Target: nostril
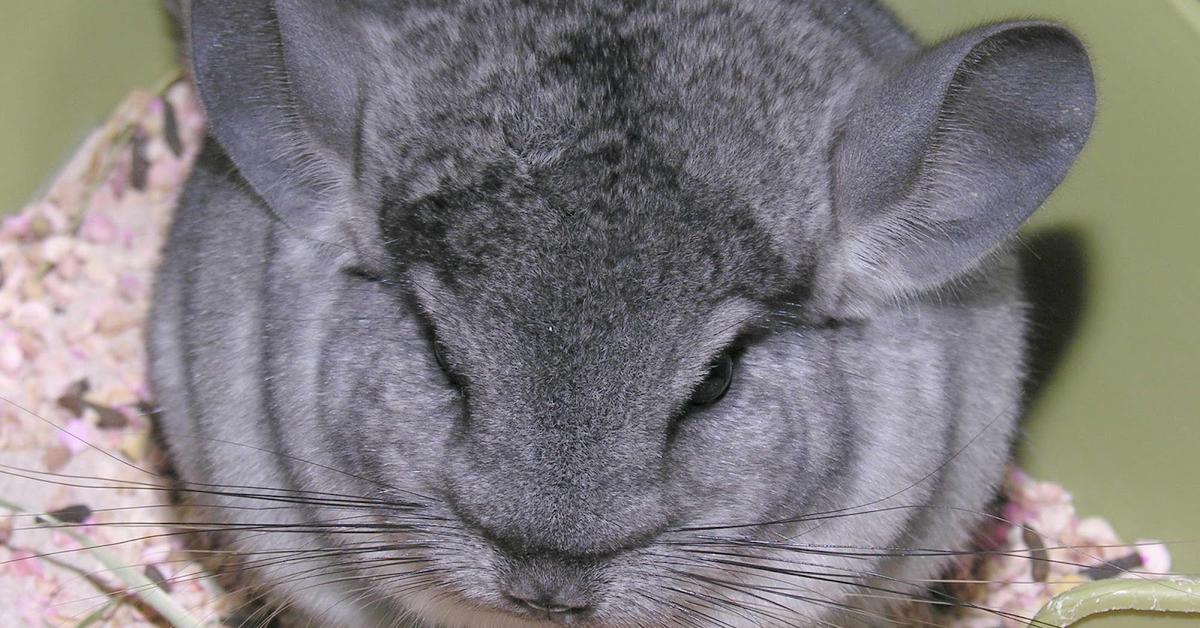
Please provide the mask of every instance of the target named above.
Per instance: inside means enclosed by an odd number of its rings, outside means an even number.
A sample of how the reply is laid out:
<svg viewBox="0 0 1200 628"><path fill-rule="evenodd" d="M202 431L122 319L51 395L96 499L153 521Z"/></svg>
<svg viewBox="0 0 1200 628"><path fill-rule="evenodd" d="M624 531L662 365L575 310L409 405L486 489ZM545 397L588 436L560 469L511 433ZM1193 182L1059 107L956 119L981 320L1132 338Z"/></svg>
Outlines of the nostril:
<svg viewBox="0 0 1200 628"><path fill-rule="evenodd" d="M527 556L513 562L498 584L499 591L510 604L511 611L528 616L561 624L574 624L597 613L598 592L594 588L594 565L560 560L548 557Z"/></svg>
<svg viewBox="0 0 1200 628"><path fill-rule="evenodd" d="M582 617L590 613L591 607L587 602L574 596L547 592L536 593L514 592L505 595L512 603L526 611L541 616L547 616L553 619L565 619Z"/></svg>

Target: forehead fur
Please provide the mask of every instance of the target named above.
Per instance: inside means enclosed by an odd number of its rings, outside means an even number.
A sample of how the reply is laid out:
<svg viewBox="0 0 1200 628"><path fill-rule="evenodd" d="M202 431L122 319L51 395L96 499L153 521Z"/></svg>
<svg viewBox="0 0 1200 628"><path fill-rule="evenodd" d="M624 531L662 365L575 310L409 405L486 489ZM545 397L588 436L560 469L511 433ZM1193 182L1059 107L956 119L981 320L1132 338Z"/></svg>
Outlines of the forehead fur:
<svg viewBox="0 0 1200 628"><path fill-rule="evenodd" d="M535 288L560 292L597 282L631 291L760 296L795 280L807 264L806 253L828 227L828 156L839 105L850 90L845 78L869 61L853 39L870 29L862 13L842 15L818 5L700 2L657 10L652 4L580 3L511 6L506 2L421 10L419 22L402 15L374 23L372 42L380 54L404 57L404 63L380 64L406 74L378 76L365 114L364 131L379 154L364 156L364 176L379 180L384 231L402 263L421 262L434 266L448 283L478 289Z"/></svg>

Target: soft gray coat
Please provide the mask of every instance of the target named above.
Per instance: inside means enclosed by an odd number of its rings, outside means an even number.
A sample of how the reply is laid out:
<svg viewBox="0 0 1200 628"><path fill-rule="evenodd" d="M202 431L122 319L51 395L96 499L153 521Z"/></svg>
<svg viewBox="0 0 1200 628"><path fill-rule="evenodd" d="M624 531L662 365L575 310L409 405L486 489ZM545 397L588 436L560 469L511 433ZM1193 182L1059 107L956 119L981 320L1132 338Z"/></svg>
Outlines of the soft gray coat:
<svg viewBox="0 0 1200 628"><path fill-rule="evenodd" d="M1021 403L1024 308L1007 240L1062 179L1087 137L1095 103L1090 65L1080 42L1058 26L1033 21L984 27L925 51L875 3L863 1L432 2L209 0L194 2L186 19L192 62L212 131L179 208L158 282L151 334L151 363L165 441L199 528L214 529L244 580L317 625L367 625L526 626L550 621L599 626L877 624L889 603L918 595L980 520L1003 472Z"/></svg>

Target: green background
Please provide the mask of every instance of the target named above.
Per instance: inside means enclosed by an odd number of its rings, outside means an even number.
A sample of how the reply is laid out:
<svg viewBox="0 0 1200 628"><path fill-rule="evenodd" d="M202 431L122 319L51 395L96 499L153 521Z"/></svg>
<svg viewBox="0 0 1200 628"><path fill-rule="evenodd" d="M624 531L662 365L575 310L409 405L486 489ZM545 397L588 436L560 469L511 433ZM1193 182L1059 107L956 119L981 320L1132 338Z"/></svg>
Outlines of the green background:
<svg viewBox="0 0 1200 628"><path fill-rule="evenodd" d="M67 159L92 126L103 121L114 105L133 87L152 84L175 65L167 24L156 0L0 0L0 213L12 212L36 197L50 174Z"/></svg>
<svg viewBox="0 0 1200 628"><path fill-rule="evenodd" d="M1035 295L1045 305L1034 332L1037 343L1059 357L1035 360L1038 371L1050 373L1033 400L1020 450L1021 462L1035 476L1060 482L1074 492L1079 513L1104 515L1126 540L1153 538L1171 541L1177 571L1200 573L1200 381L1200 139L1200 0L1077 0L1039 1L889 0L889 4L927 41L935 41L976 24L1003 19L1042 17L1065 22L1090 46L1099 84L1100 107L1092 139L1074 171L1024 232ZM92 125L98 123L129 88L154 83L174 65L167 27L155 0L0 0L0 212L14 211L31 198ZM1090 628L1196 626L1200 621L1121 618L1084 622Z"/></svg>

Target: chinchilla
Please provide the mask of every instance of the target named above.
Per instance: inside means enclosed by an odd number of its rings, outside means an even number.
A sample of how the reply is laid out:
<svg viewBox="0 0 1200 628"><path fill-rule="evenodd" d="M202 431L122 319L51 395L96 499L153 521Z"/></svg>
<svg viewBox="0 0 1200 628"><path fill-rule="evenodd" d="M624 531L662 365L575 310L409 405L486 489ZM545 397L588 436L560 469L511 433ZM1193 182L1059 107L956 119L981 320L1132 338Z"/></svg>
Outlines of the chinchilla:
<svg viewBox="0 0 1200 628"><path fill-rule="evenodd" d="M1096 100L1088 54L1068 30L1042 21L993 24L923 49L882 7L864 1L450 2L204 0L189 6L188 52L211 133L183 195L157 283L149 352L163 435L197 529L214 531L224 564L271 604L319 625L530 626L557 623L596 626L770 626L882 624L891 604L930 594L925 587L984 517L1008 458L1022 399L1025 309L1008 240L1062 179L1088 136Z"/></svg>

